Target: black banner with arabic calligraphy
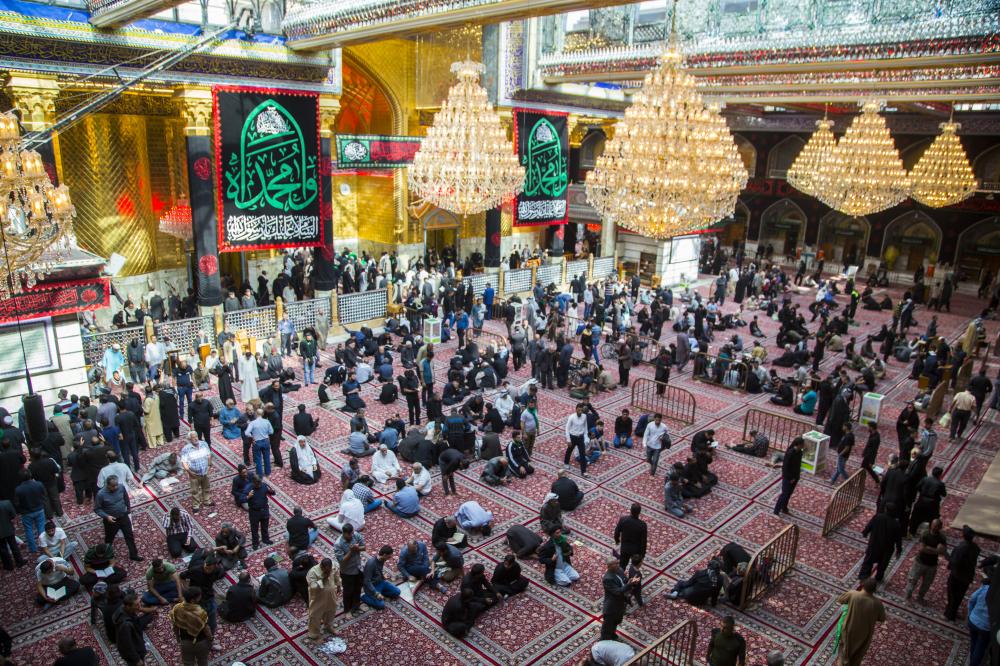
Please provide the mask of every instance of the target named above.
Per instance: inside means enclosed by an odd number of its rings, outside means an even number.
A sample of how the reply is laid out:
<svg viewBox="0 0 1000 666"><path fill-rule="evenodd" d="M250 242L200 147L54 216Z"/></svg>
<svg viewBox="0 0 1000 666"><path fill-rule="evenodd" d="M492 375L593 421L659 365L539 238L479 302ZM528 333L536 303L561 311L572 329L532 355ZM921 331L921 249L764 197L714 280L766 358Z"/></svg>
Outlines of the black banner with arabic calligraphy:
<svg viewBox="0 0 1000 666"><path fill-rule="evenodd" d="M525 179L523 192L517 196L514 207L513 222L515 226L527 226L565 224L568 218L569 146L567 115L563 113L520 109L514 109L514 123L515 141L520 162L525 169Z"/></svg>
<svg viewBox="0 0 1000 666"><path fill-rule="evenodd" d="M324 226L322 216L322 180L319 168L320 157L319 100L315 93L256 88L219 86L213 89L215 109L215 154L218 188L219 252L296 247L315 247L324 245Z"/></svg>
<svg viewBox="0 0 1000 666"><path fill-rule="evenodd" d="M43 283L8 299L0 299L0 323L15 322L19 317L21 320L74 313L108 307L110 300L110 282L105 279L98 278L86 280L63 282Z"/></svg>

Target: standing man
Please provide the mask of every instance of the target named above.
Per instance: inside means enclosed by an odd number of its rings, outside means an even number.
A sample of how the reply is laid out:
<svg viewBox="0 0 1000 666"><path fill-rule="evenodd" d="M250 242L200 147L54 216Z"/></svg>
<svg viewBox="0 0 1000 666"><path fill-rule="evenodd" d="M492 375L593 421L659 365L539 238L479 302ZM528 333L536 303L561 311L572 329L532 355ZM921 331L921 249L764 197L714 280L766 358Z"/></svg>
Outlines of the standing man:
<svg viewBox="0 0 1000 666"><path fill-rule="evenodd" d="M207 400L204 399L204 394L200 391L196 393L193 401L189 401L188 412L188 419L198 437L210 447L211 439L210 431L212 426L213 410L212 404ZM122 434L124 440L124 431Z"/></svg>
<svg viewBox="0 0 1000 666"><path fill-rule="evenodd" d="M782 464L782 488L773 511L774 515L790 513L788 507L789 500L800 478L802 457L804 445L803 437L795 437L785 454Z"/></svg>
<svg viewBox="0 0 1000 666"><path fill-rule="evenodd" d="M739 633L735 632L735 621L732 615L728 615L723 618L721 628L714 628L710 637L707 656L707 665L712 666L746 666L746 641Z"/></svg>
<svg viewBox="0 0 1000 666"><path fill-rule="evenodd" d="M265 478L270 477L271 469L270 437L273 433L273 428L270 422L264 417L263 409L257 409L255 418L247 425L246 435L253 443L253 457L257 476Z"/></svg>
<svg viewBox="0 0 1000 666"><path fill-rule="evenodd" d="M950 410L951 414L950 435L950 440L954 440L957 436L961 438L970 419L973 410L977 408L977 400L973 393L966 389L955 394L952 400Z"/></svg>
<svg viewBox="0 0 1000 666"><path fill-rule="evenodd" d="M125 541L132 561L142 561L136 547L130 515L130 499L124 485L119 483L117 476L112 475L107 478L104 487L97 492L94 504L95 513L103 519L104 533L104 543L111 545L120 530Z"/></svg>
<svg viewBox="0 0 1000 666"><path fill-rule="evenodd" d="M340 536L334 544L334 553L339 565L340 575L342 580L344 613L353 613L361 612L362 572L362 554L366 549L365 541L361 534L355 531L353 524L348 522L343 525Z"/></svg>
<svg viewBox="0 0 1000 666"><path fill-rule="evenodd" d="M643 446L645 450L647 462L650 464L650 475L655 477L661 452L664 447L669 448L671 442L667 426L662 421L662 414L656 412L652 423L647 424L646 428L643 434Z"/></svg>
<svg viewBox="0 0 1000 666"><path fill-rule="evenodd" d="M602 579L602 583L604 591L603 606L602 610L603 616L600 635L600 640L615 640L617 635L617 628L624 616L627 603L626 593L632 580L627 579L625 574L616 558L612 557L606 560L607 570Z"/></svg>
<svg viewBox="0 0 1000 666"><path fill-rule="evenodd" d="M256 550L261 542L265 545L272 545L269 533L269 522L270 518L268 496L274 495L274 491L258 476L254 476L252 480L252 486L247 498L247 502L252 541L252 547Z"/></svg>
<svg viewBox="0 0 1000 666"><path fill-rule="evenodd" d="M623 570L633 555L639 555L642 560L647 552L647 537L648 531L647 524L639 518L641 511L641 504L633 503L630 508L630 514L619 519L614 532L614 542L619 548L619 565Z"/></svg>
<svg viewBox="0 0 1000 666"><path fill-rule="evenodd" d="M337 636L337 630L332 624L336 614L337 606L337 598L342 591L339 569L334 561L329 558L324 558L321 562L310 569L306 576L309 595L308 612L308 639L318 642L322 637L320 631L321 627L331 634Z"/></svg>
<svg viewBox="0 0 1000 666"><path fill-rule="evenodd" d="M537 399L533 397L528 400L526 408L521 413L520 418L520 422L524 446L528 454L529 458L533 455L533 448L539 427L539 422L537 412Z"/></svg>
<svg viewBox="0 0 1000 666"><path fill-rule="evenodd" d="M925 595L930 588L936 576L939 558L946 555L947 549L947 542L942 532L942 523L940 519L935 519L930 522L929 528L922 536L919 543L917 554L910 569L906 591L906 599L910 599L918 581L921 581L920 587L917 593L917 602L923 604Z"/></svg>
<svg viewBox="0 0 1000 666"><path fill-rule="evenodd" d="M182 467L188 474L192 499L193 512L198 513L202 506L215 506L210 497L210 484L209 475L212 453L206 442L200 439L194 431L188 431L188 443L182 449L180 459Z"/></svg>
<svg viewBox="0 0 1000 666"><path fill-rule="evenodd" d="M866 552L859 573L859 580L866 580L871 576L872 568L877 567L875 579L877 583L882 581L894 551L897 557L901 556L902 540L902 528L895 516L895 508L893 504L886 502L880 504L878 511L870 520L862 532L862 536L868 537Z"/></svg>
<svg viewBox="0 0 1000 666"><path fill-rule="evenodd" d="M860 590L847 591L838 597L836 604L847 604L847 610L842 622L838 643L837 653L839 666L861 666L875 631L875 624L885 622L886 616L884 605L873 595L878 585L874 579L869 578L863 582Z"/></svg>
<svg viewBox="0 0 1000 666"><path fill-rule="evenodd" d="M577 403L575 413L567 417L565 428L566 441L568 445L564 455L564 469L570 469L570 457L574 449L577 451L581 469L581 476L586 477L587 463L586 446L588 439L588 429L585 411L586 406L582 403Z"/></svg>
<svg viewBox="0 0 1000 666"><path fill-rule="evenodd" d="M975 531L967 525L963 525L962 530L963 541L954 548L948 560L947 602L943 617L952 622L956 620L959 608L968 588L975 577L976 567L981 548L975 542Z"/></svg>
<svg viewBox="0 0 1000 666"><path fill-rule="evenodd" d="M292 352L292 338L295 332L295 328L286 311L279 323L278 329L280 337L281 356L290 356Z"/></svg>
<svg viewBox="0 0 1000 666"><path fill-rule="evenodd" d="M318 357L317 344L310 331L306 331L304 339L299 343L299 353L303 360L303 369L304 385L308 386L314 383L314 371Z"/></svg>

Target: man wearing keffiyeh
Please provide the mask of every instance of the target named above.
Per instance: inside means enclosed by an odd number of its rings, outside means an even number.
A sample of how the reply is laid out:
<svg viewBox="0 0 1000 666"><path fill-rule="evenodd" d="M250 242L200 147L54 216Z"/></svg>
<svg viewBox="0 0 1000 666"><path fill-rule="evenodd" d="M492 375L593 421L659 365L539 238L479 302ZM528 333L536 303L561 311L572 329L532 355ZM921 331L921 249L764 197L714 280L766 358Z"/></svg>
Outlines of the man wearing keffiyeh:
<svg viewBox="0 0 1000 666"><path fill-rule="evenodd" d="M183 666L207 665L209 650L216 649L213 645L213 633L208 624L209 617L207 612L200 604L202 593L199 587L193 586L184 590L184 600L172 608L169 615L174 632L178 640L180 648L181 659Z"/></svg>

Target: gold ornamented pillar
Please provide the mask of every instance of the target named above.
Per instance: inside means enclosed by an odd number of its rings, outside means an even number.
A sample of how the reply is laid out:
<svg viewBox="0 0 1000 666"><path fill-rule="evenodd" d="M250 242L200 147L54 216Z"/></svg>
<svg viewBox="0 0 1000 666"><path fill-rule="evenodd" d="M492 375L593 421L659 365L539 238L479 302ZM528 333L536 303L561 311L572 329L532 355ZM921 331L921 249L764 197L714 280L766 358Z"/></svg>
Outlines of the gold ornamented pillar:
<svg viewBox="0 0 1000 666"><path fill-rule="evenodd" d="M51 127L57 121L55 103L60 91L60 84L55 76L40 74L24 74L15 72L11 75L4 88L14 104L14 109L18 111L26 132L42 131ZM58 150L57 140L55 136L51 141L36 148L54 185L59 185Z"/></svg>
<svg viewBox="0 0 1000 666"><path fill-rule="evenodd" d="M177 89L174 96L185 122L184 131L187 156L187 176L192 218L193 243L196 263L193 272L196 277L198 303L201 315L211 315L214 307L223 303L220 275L220 265L218 253L218 224L215 205L215 187L222 185L213 183L214 163L212 156L213 99L211 89L204 87L186 86Z"/></svg>

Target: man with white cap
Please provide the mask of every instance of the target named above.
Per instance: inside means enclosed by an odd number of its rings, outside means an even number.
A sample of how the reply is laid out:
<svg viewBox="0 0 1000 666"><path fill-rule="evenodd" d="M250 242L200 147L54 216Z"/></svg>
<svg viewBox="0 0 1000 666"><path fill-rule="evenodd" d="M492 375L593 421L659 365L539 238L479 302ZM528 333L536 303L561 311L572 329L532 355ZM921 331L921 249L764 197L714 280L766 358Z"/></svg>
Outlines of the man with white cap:
<svg viewBox="0 0 1000 666"><path fill-rule="evenodd" d="M113 343L111 347L105 350L104 354L100 363L105 372L105 377L111 377L117 371L126 365L126 359L118 343Z"/></svg>
<svg viewBox="0 0 1000 666"><path fill-rule="evenodd" d="M372 457L372 463L371 476L379 483L385 483L390 479L398 477L402 471L395 454L384 444L379 446L378 453Z"/></svg>

